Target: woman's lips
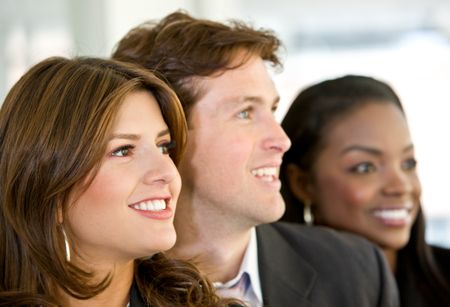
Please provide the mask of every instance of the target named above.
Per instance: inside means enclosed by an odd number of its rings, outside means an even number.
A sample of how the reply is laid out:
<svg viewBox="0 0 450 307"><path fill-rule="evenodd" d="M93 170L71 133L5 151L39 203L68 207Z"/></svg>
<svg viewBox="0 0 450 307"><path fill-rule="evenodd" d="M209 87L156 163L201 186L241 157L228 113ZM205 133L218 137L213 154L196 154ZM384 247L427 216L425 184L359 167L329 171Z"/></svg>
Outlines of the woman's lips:
<svg viewBox="0 0 450 307"><path fill-rule="evenodd" d="M162 198L158 199L145 200L134 204L129 205L129 207L141 215L148 218L161 220L170 219L173 215L173 211L170 206L170 198Z"/></svg>
<svg viewBox="0 0 450 307"><path fill-rule="evenodd" d="M375 209L370 212L376 219L380 221L384 224L388 226L392 226L399 227L407 225L412 222L412 206L402 206L404 207L381 208Z"/></svg>

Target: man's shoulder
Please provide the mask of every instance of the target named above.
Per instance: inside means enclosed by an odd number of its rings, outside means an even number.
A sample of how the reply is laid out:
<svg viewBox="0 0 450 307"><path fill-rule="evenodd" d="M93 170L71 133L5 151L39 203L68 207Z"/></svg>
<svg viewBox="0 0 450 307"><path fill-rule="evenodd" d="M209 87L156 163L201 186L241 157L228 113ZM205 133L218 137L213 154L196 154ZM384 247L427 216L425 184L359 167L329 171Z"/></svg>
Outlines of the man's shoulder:
<svg viewBox="0 0 450 307"><path fill-rule="evenodd" d="M272 253L273 249L283 248L286 252L295 253L298 257L302 259L318 270L328 271L327 268L332 271L347 270L347 274L353 272L357 273L362 273L361 268L366 268L369 266L374 272L384 268L381 267L386 265L381 252L375 245L364 238L347 232L338 231L330 228L315 226L311 227L298 224L282 222L278 222L270 224L258 226L257 230L258 246L260 246L259 253Z"/></svg>
<svg viewBox="0 0 450 307"><path fill-rule="evenodd" d="M317 226L309 227L304 225L280 222L256 227L260 274L264 292L264 285L283 284L283 288L277 289L281 293L291 285L298 285L292 287L293 292L296 287L302 289L297 291L314 303L325 302L342 306L398 306L396 287L392 276L389 272L386 262L380 250L373 244L367 240L355 235ZM276 296L267 285L269 296Z"/></svg>
<svg viewBox="0 0 450 307"><path fill-rule="evenodd" d="M376 248L373 243L369 242L367 239L351 233L340 231L328 227L314 226L312 227L295 223L277 222L270 224L262 225L257 227L257 233L261 234L261 239L264 240L264 233L274 232L279 238L282 238L289 242L292 247L313 248L317 250L330 250L337 252L349 249L351 250L368 251L372 254Z"/></svg>

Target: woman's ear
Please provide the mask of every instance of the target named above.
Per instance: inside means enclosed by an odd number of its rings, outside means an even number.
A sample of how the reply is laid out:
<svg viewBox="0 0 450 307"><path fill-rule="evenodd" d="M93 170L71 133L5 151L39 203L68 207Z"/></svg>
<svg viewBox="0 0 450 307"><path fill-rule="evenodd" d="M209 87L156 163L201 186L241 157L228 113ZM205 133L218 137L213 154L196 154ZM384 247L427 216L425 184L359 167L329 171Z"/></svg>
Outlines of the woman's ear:
<svg viewBox="0 0 450 307"><path fill-rule="evenodd" d="M311 195L311 185L310 176L297 165L292 163L287 165L286 171L288 188L296 198L302 201L311 200L313 195Z"/></svg>
<svg viewBox="0 0 450 307"><path fill-rule="evenodd" d="M57 207L57 221L59 225L62 225L64 221L63 215L63 211L62 206L58 204Z"/></svg>

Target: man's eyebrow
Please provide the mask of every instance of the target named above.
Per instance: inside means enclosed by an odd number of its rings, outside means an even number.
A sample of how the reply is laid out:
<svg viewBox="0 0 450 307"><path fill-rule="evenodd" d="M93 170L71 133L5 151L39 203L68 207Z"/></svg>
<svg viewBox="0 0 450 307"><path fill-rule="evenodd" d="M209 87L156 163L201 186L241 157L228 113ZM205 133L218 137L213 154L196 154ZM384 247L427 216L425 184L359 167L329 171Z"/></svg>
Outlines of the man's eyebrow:
<svg viewBox="0 0 450 307"><path fill-rule="evenodd" d="M414 146L415 145L411 144L407 146L406 146L403 151L404 152L406 152L414 150Z"/></svg>
<svg viewBox="0 0 450 307"><path fill-rule="evenodd" d="M229 106L232 108L240 105L240 104L248 102L260 104L264 104L264 100L261 97L257 96L245 96L239 99L236 99L232 97L229 98L229 102L230 100L231 104L224 104ZM280 100L280 96L277 95L273 100L271 106L276 106L278 105Z"/></svg>
<svg viewBox="0 0 450 307"><path fill-rule="evenodd" d="M264 102L262 98L257 96L245 96L243 99L244 103L246 101L250 101L255 102L262 103ZM275 104L279 102L280 100L280 96L276 96L273 100L273 102L271 103Z"/></svg>

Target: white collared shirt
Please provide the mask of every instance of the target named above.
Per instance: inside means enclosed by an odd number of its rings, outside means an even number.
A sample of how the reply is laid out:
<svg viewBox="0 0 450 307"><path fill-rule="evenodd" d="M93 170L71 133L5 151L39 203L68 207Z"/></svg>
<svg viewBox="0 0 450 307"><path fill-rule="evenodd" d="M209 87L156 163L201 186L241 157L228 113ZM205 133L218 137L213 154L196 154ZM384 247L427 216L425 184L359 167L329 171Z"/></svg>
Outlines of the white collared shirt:
<svg viewBox="0 0 450 307"><path fill-rule="evenodd" d="M250 239L240 268L238 273L236 277L231 280L224 283L218 282L214 282L214 286L217 288L226 288L230 287L236 283L241 277L245 271L250 277L251 284L253 291L257 298L260 306L262 306L262 296L261 285L259 276L258 261L257 246L256 229L253 227L251 231Z"/></svg>

